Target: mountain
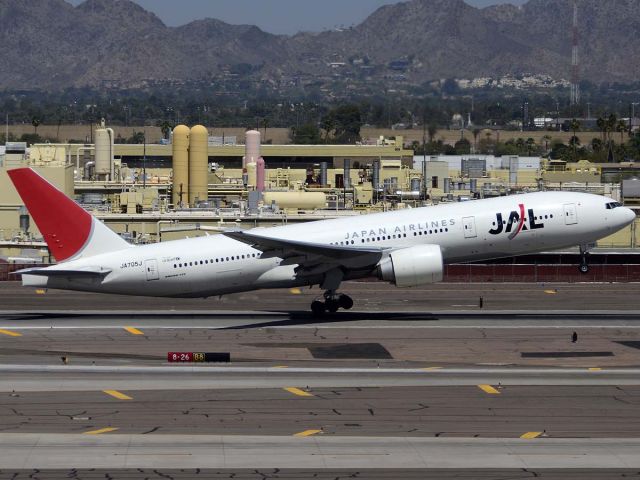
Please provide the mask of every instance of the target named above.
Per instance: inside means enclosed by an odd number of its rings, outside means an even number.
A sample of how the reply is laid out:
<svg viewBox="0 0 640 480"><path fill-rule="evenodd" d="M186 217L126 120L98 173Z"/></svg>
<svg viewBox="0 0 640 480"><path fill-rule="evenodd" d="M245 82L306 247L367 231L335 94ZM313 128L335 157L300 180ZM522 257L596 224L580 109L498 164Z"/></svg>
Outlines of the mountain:
<svg viewBox="0 0 640 480"><path fill-rule="evenodd" d="M393 78L416 84L443 78L472 78L510 74L545 74L557 79L570 77L572 4L567 0L530 0L521 7L506 4L479 9L466 4L463 0L413 0L382 7L357 26L345 30L287 36L269 34L252 25L231 25L215 19L198 20L179 27L168 27L156 16L129 0L88 0L75 7L63 0L0 0L0 41L4 47L0 51L0 89L60 89L72 86L99 87L106 84L134 87L146 82L177 81L213 78L230 72L276 83L286 77L342 76L346 78L369 78L382 82ZM640 76L640 50L635 47L634 36L640 29L640 2L636 0L578 0L580 8L580 50L582 78L595 82L612 81L630 83Z"/></svg>

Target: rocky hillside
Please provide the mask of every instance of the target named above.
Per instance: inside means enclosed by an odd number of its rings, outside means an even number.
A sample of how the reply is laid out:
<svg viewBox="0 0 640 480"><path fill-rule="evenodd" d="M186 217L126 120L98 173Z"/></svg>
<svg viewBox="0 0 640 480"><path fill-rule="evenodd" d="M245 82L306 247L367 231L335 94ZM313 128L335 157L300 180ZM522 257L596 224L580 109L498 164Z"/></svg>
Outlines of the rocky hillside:
<svg viewBox="0 0 640 480"><path fill-rule="evenodd" d="M230 25L215 19L199 20L177 28L168 27L154 15L129 0L88 0L76 7L63 0L0 0L0 65L0 89L44 88L51 89L79 86L98 87L105 84L136 86L146 81L204 79L231 72L276 81L286 76L331 75L334 68L366 69L368 76L384 82L392 69L412 83L450 77L467 78L526 73L548 74L555 78L568 78L570 70L572 7L568 0L531 0L522 7L503 5L480 9L469 6L462 0L414 0L382 7L359 25L347 30L290 36L272 35L250 25ZM582 76L595 82L609 81L630 82L640 77L640 54L635 37L640 30L640 0L580 0Z"/></svg>

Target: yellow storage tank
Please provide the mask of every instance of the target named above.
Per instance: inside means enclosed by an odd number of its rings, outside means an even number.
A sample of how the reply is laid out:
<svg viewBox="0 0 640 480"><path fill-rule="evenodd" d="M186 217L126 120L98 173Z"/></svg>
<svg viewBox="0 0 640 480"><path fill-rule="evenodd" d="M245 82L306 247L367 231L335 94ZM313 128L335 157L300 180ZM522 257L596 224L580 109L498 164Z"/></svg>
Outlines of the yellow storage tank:
<svg viewBox="0 0 640 480"><path fill-rule="evenodd" d="M172 198L175 209L181 206L187 206L189 199L189 143L190 131L188 127L184 125L179 125L174 128L172 143L172 151L173 159L172 163L173 171L173 196Z"/></svg>
<svg viewBox="0 0 640 480"><path fill-rule="evenodd" d="M197 125L191 128L189 144L189 202L192 207L199 202L206 202L208 199L208 131L203 125Z"/></svg>

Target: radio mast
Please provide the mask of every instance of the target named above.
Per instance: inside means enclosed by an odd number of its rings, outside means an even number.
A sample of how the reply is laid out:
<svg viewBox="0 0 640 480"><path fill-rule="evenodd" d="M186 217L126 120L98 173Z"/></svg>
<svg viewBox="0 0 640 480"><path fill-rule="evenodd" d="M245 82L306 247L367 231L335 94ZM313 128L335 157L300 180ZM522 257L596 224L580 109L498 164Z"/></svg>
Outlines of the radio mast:
<svg viewBox="0 0 640 480"><path fill-rule="evenodd" d="M580 83L579 72L579 57L578 46L579 42L578 25L578 7L577 0L573 0L573 29L572 52L572 61L571 84L571 97L570 102L572 106L578 105L580 102L580 88L579 81Z"/></svg>

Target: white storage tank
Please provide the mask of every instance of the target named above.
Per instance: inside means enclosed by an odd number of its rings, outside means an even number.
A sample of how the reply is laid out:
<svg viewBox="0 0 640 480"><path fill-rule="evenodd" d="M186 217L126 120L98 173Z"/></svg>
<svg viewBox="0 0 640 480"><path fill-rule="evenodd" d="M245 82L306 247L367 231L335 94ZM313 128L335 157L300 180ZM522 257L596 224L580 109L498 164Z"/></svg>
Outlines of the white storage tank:
<svg viewBox="0 0 640 480"><path fill-rule="evenodd" d="M110 128L105 128L104 119L101 123L100 128L95 129L95 173L100 177L109 176L110 178L112 174L113 162L114 140L114 131Z"/></svg>

